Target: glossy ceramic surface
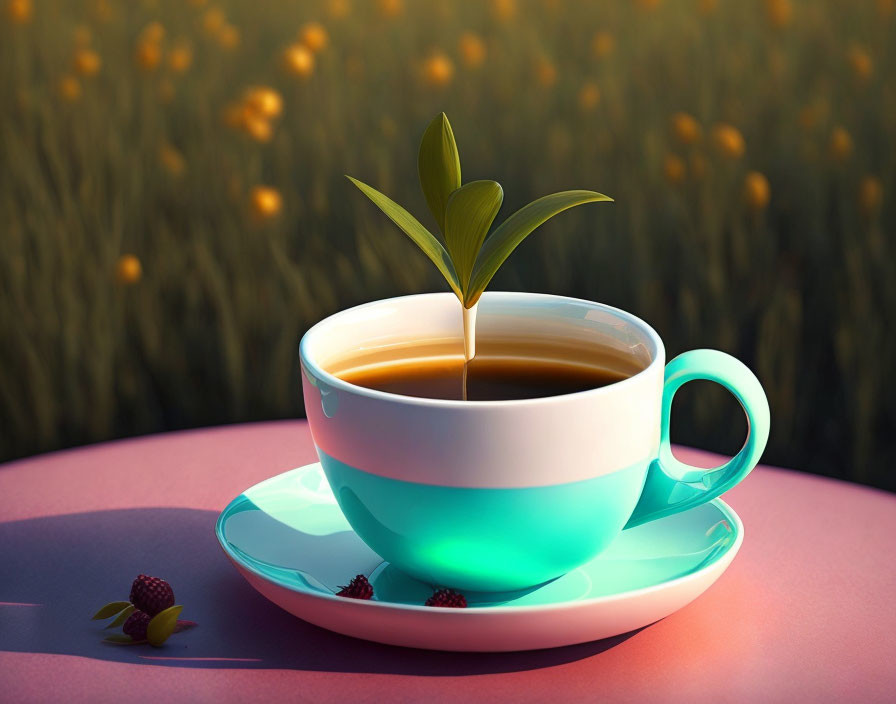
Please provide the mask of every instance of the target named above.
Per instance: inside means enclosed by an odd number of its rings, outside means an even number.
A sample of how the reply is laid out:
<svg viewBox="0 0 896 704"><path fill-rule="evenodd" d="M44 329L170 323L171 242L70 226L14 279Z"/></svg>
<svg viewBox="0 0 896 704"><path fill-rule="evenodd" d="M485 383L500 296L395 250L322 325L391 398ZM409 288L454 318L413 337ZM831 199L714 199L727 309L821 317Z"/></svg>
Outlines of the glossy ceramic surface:
<svg viewBox="0 0 896 704"><path fill-rule="evenodd" d="M217 521L216 534L227 555L254 588L289 612L312 623L348 635L391 644L437 649L481 651L524 650L580 643L620 634L652 623L686 605L712 584L731 562L743 539L743 527L737 515L719 500L624 531L601 555L558 579L536 588L508 593L467 593L469 609L438 609L421 605L437 585L418 581L385 562L356 535L341 512L319 463L278 475L247 490L228 505ZM370 602L336 597L334 592L359 572L369 576L377 596Z"/></svg>
<svg viewBox="0 0 896 704"><path fill-rule="evenodd" d="M486 292L478 303L477 332L480 350L488 342L505 346L521 339L532 343L572 347L584 354L614 355L641 371L619 382L583 392L536 399L476 402L408 397L353 385L326 371L340 359L392 347L403 359L413 354L415 340L438 346L445 356L462 360L463 347L461 306L452 294L425 294L382 300L345 310L324 319L305 334L300 345L305 410L316 447L331 458L370 474L415 483L468 488L518 488L562 484L589 479L654 459L658 454L665 355L660 338L646 323L618 309L586 301L542 294Z"/></svg>
<svg viewBox="0 0 896 704"><path fill-rule="evenodd" d="M416 578L466 590L507 591L544 583L595 557L623 530L706 503L736 485L758 462L769 432L769 406L756 376L737 359L716 350L696 350L680 355L665 366L665 352L659 336L646 323L624 311L589 301L540 294L487 292L479 303L477 335L483 340L510 342L521 339L574 346L586 354L615 355L640 362L642 370L619 382L579 393L528 400L469 402L407 397L352 385L325 370L333 360L393 346L406 346L415 339L437 341L449 354L463 350L461 310L453 294L431 294L378 301L337 313L313 327L300 345L305 407L318 455L351 528L377 553ZM743 449L724 466L707 471L682 464L673 457L669 444L670 409L678 387L693 379L709 379L726 387L743 405L750 428Z"/></svg>
<svg viewBox="0 0 896 704"><path fill-rule="evenodd" d="M645 481L647 461L587 480L541 487L503 488L475 488L445 487L397 480L363 472L319 452L324 472L343 513L358 536L386 561L400 566L403 571L423 581L477 591L513 590L537 585L576 568L607 547L629 519Z"/></svg>

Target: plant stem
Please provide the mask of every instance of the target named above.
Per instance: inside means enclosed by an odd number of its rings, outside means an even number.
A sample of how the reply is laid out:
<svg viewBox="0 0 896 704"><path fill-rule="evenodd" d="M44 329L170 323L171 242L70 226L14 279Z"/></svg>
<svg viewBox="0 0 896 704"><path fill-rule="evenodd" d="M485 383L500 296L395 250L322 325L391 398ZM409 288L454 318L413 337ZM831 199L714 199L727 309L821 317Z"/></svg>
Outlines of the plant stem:
<svg viewBox="0 0 896 704"><path fill-rule="evenodd" d="M467 388L468 366L469 362L475 357L475 330L476 316L478 308L478 302L469 308L462 306L464 345L464 360L462 380L462 400L467 401Z"/></svg>
<svg viewBox="0 0 896 704"><path fill-rule="evenodd" d="M462 307L463 319L464 347L464 359L466 363L473 359L475 355L475 332L476 316L478 308L478 302L469 308Z"/></svg>

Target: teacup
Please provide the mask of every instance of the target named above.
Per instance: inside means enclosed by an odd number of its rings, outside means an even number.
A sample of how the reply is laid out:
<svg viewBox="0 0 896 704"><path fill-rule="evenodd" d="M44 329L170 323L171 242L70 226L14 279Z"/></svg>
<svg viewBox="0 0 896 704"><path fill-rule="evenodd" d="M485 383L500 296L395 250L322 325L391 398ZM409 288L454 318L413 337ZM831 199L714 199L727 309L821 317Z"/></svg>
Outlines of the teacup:
<svg viewBox="0 0 896 704"><path fill-rule="evenodd" d="M544 294L487 292L480 299L477 328L481 337L569 342L636 357L641 371L620 381L587 391L537 399L471 402L408 397L353 385L328 372L328 362L367 349L418 341L455 340L462 353L461 309L454 294L425 294L378 301L333 314L307 332L300 345L305 410L320 460L337 501L355 532L381 557L417 579L439 586L476 591L507 591L528 588L549 581L589 561L607 547L622 530L706 503L740 482L759 460L769 433L769 407L760 383L749 369L733 357L715 350L695 350L679 355L666 366L663 342L649 325L629 313L598 303ZM673 456L669 440L669 415L674 394L682 384L695 379L713 380L728 389L743 406L749 424L744 447L723 466L707 470L684 465Z"/></svg>

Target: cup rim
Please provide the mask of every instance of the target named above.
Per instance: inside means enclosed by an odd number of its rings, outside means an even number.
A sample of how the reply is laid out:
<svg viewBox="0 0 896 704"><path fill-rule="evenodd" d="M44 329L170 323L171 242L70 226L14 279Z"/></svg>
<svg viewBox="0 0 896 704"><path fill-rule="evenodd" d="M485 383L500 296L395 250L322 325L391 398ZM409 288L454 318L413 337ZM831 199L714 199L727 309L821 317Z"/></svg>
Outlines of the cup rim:
<svg viewBox="0 0 896 704"><path fill-rule="evenodd" d="M585 299L535 292L487 291L482 294L482 298L536 298L558 303L569 303L582 304L615 316L639 329L652 344L650 363L638 372L621 380L600 387L560 395L521 399L497 400L460 400L417 397L372 389L348 382L322 368L308 353L309 340L336 317L366 308L395 303L416 298L455 296L449 292L421 293L376 300L341 310L319 321L306 331L300 340L299 349L300 364L310 370L314 376L322 380L330 387L364 397L422 407L477 409L507 406L544 405L562 403L568 400L608 394L635 382L638 378L650 372L665 359L665 350L661 338L651 326L640 318L622 309Z"/></svg>

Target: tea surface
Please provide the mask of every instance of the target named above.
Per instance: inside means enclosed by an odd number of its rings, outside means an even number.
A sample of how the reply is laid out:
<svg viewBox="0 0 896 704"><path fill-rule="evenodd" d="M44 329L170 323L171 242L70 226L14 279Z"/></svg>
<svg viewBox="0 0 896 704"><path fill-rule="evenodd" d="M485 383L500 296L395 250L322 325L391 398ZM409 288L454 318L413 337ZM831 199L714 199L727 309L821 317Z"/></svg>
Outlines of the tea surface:
<svg viewBox="0 0 896 704"><path fill-rule="evenodd" d="M467 364L466 400L475 401L516 400L547 397L579 392L601 387L624 379L634 373L596 364L543 358L477 356ZM454 400L464 400L464 363L462 357L446 357L442 356L370 365L346 369L336 373L338 377L350 383L375 390L415 397Z"/></svg>

